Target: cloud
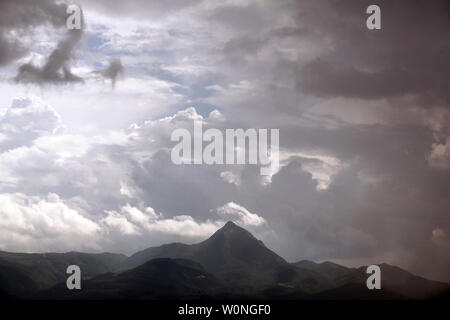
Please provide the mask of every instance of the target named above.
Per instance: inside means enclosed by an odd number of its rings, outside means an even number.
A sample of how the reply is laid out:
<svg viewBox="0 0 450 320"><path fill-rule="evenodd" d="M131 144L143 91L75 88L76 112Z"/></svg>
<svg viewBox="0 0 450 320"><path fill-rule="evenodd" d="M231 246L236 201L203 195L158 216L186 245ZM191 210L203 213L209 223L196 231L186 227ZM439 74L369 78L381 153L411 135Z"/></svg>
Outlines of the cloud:
<svg viewBox="0 0 450 320"><path fill-rule="evenodd" d="M126 2L119 0L101 0L93 2L86 0L81 0L80 2L85 7L115 16L137 17L141 19L147 19L149 18L158 20L167 17L167 15L172 14L196 4L199 2L195 0L176 0L169 2L162 0L158 0L150 2L143 0L134 0Z"/></svg>
<svg viewBox="0 0 450 320"><path fill-rule="evenodd" d="M21 33L28 31L32 28L46 24L50 24L56 27L60 27L65 24L66 10L67 5L62 3L57 3L51 0L42 0L38 1L28 0L18 0L13 2L7 1L0 1L0 66L9 64L13 61L18 59L25 55L30 50L19 40Z"/></svg>
<svg viewBox="0 0 450 320"><path fill-rule="evenodd" d="M75 47L80 40L83 34L82 30L75 30L69 30L67 36L58 43L57 46L49 56L45 64L41 67L36 66L31 63L27 63L20 66L18 73L15 79L17 82L43 84L47 83L58 84L64 84L74 82L83 82L82 78L76 75L71 72L69 62L70 64Z"/></svg>
<svg viewBox="0 0 450 320"><path fill-rule="evenodd" d="M382 9L382 29L375 31L367 30L365 22L366 16L365 9L372 3L368 1L349 1L344 4L338 4L332 1L327 1L306 5L301 1L292 7L297 13L297 30L298 34L323 43L323 48L317 58L309 61L298 69L297 80L298 88L304 92L320 96L337 97L350 97L370 99L399 96L409 94L414 95L423 107L428 107L430 103L447 104L450 97L447 89L441 84L450 82L448 72L443 71L450 67L447 57L450 53L450 46L446 40L446 31L450 26L447 14L449 7L448 1L436 1L432 3L420 0L413 3L406 1L380 1L376 4ZM413 35L414 41L403 41L409 35Z"/></svg>
<svg viewBox="0 0 450 320"><path fill-rule="evenodd" d="M52 250L56 251L79 250L97 251L106 246L123 246L123 242L132 236L135 243L130 246L135 250L140 243L145 245L150 238L155 242L158 237L177 238L196 240L204 239L208 237L225 224L225 220L217 220L197 221L190 215L181 215L165 218L162 213L156 214L153 208L147 207L143 210L127 204L118 211L106 211L103 217L95 222L84 210L74 207L74 202L62 200L57 194L50 193L45 197L30 196L20 193L2 193L0 197L0 204L2 208L0 215L0 223L2 244L1 249L31 252ZM229 203L229 207L240 212L236 215L232 213L233 221L244 225L259 226L262 220L256 215L250 213L244 208Z"/></svg>
<svg viewBox="0 0 450 320"><path fill-rule="evenodd" d="M284 147L291 151L284 153L282 166L269 184L262 184L257 166L177 166L170 161L170 134L176 128L191 127L194 119L203 119L205 127L233 127L233 123L212 117L204 118L192 107L167 116L133 125L126 130L94 136L61 132L56 129L64 126L54 109L39 100L20 98L13 103L14 108L23 112L10 118L7 122L21 124L16 127L25 129L26 142L18 143L0 155L1 179L0 189L3 194L21 193L46 200L48 193L57 193L61 202L99 227L92 239L92 248L130 253L146 247L174 241L193 242L202 240L230 219L258 234L268 246L289 259L367 259L383 255L394 259L390 252L410 247L427 248L435 244L430 238L430 232L436 228L433 221L441 221L440 228L445 231L448 224L442 219L449 205L444 199L449 180L445 172L434 172L425 157L433 140L432 135L426 136L415 127L407 128L361 125L358 129L345 127L331 130L321 128L285 131L282 137L298 141L293 145L284 139ZM301 140L297 135L313 145L320 146L330 155L295 150ZM62 248L49 240L40 241L37 237L35 247ZM436 253L426 249L430 258L445 262L446 253ZM410 255L409 262L423 273L430 269L420 266L414 255ZM423 220L422 212L429 210L433 208L434 220ZM403 232L412 232L417 236L408 242L401 237ZM6 138L13 136L10 131L2 131ZM8 242L6 249L20 247ZM317 189L318 183L326 183L326 188ZM84 242L73 245L85 249ZM20 248L27 249L28 239Z"/></svg>
<svg viewBox="0 0 450 320"><path fill-rule="evenodd" d="M266 220L256 214L250 212L244 207L240 205L233 202L230 202L216 209L217 213L221 216L228 217L236 217L240 223L245 226L259 226L265 224Z"/></svg>
<svg viewBox="0 0 450 320"><path fill-rule="evenodd" d="M122 64L121 60L117 58L110 60L108 66L105 68L95 72L102 76L106 79L110 79L111 81L112 88L115 88L116 81L118 77L119 76L123 75L124 71L124 67Z"/></svg>
<svg viewBox="0 0 450 320"><path fill-rule="evenodd" d="M0 66L4 66L21 57L26 54L26 50L20 42L9 35L4 31L0 33Z"/></svg>
<svg viewBox="0 0 450 320"><path fill-rule="evenodd" d="M118 228L123 234L133 234L160 233L175 236L192 238L197 239L206 238L216 231L223 224L223 220L218 222L214 221L199 222L195 221L193 217L188 215L178 215L171 218L166 218L161 214L157 214L152 207L146 207L143 211L136 207L127 204L121 208L120 212L112 211L107 211L107 216L100 221L113 228Z"/></svg>
<svg viewBox="0 0 450 320"><path fill-rule="evenodd" d="M69 250L75 247L81 249L86 249L90 250L99 248L97 242L96 235L100 230L98 225L85 217L75 210L67 206L60 198L57 194L51 193L45 198L27 196L21 193L17 193L11 194L0 194L0 227L2 231L0 236L3 250L14 250L30 252L54 250L58 251L63 250Z"/></svg>
<svg viewBox="0 0 450 320"><path fill-rule="evenodd" d="M53 108L35 96L30 97L19 97L13 100L12 104L0 118L0 132L3 137L0 146L1 150L6 150L23 145L27 145L37 137L55 133L64 129L64 127L59 116Z"/></svg>
<svg viewBox="0 0 450 320"><path fill-rule="evenodd" d="M30 49L27 45L19 40L22 33L31 33L35 27L51 25L55 28L62 28L66 26L67 12L67 4L51 0L31 1L33 0L18 0L13 3L6 1L1 1L0 6L1 15L0 50L0 65L6 65L28 53ZM42 67L35 66L31 63L26 63L21 65L15 78L17 82L45 84L43 83L51 83L56 84L82 81L82 79L71 72L69 63L71 59L76 45L81 39L83 32L83 28L80 30L68 30L65 37L59 41L56 47L48 57L46 61ZM81 23L84 24L83 18Z"/></svg>
<svg viewBox="0 0 450 320"><path fill-rule="evenodd" d="M430 164L431 165L435 167L445 169L449 169L450 167L450 136L448 136L446 140L442 143L435 143L432 145L432 149L430 154L428 160Z"/></svg>

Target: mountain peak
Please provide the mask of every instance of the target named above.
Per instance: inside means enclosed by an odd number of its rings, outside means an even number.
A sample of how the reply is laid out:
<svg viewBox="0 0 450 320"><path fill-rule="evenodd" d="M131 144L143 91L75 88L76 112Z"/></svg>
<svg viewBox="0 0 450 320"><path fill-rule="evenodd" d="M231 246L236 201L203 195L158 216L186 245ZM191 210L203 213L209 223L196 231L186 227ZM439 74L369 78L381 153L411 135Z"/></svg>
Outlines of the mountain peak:
<svg viewBox="0 0 450 320"><path fill-rule="evenodd" d="M230 229L239 227L234 223L235 222L229 221L221 228L224 229Z"/></svg>
<svg viewBox="0 0 450 320"><path fill-rule="evenodd" d="M239 237L239 236L250 239L254 239L254 236L249 232L245 229L239 226L235 223L231 221L228 221L224 226L216 231L210 238L214 238L220 235L223 236L227 237L227 238L231 236L235 237Z"/></svg>

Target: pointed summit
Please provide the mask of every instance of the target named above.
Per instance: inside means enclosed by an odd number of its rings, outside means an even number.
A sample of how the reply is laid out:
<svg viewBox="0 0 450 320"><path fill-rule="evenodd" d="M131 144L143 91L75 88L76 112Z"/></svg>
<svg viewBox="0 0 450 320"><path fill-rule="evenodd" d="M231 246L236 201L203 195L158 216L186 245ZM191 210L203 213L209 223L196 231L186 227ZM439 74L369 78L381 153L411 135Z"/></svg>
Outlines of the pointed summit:
<svg viewBox="0 0 450 320"><path fill-rule="evenodd" d="M260 241L255 238L250 232L231 221L228 221L223 227L219 229L208 239L203 242L205 243L217 241L221 239L220 241L233 242L245 243L248 242L255 242L260 243Z"/></svg>
<svg viewBox="0 0 450 320"><path fill-rule="evenodd" d="M234 222L230 221L229 221L221 228L233 228L238 227Z"/></svg>
<svg viewBox="0 0 450 320"><path fill-rule="evenodd" d="M127 268L132 268L144 263L149 260L156 258L183 258L192 260L200 263L209 271L219 273L217 274L230 273L235 275L245 271L246 274L265 274L269 271L281 266L287 265L287 262L269 249L249 232L231 221L228 221L223 227L218 230L209 238L204 241L197 244L189 245L175 243L147 249L137 253L130 257L125 263Z"/></svg>
<svg viewBox="0 0 450 320"><path fill-rule="evenodd" d="M300 270L288 263L282 258L268 248L248 231L229 220L223 227L218 230L209 238L202 242L190 245L175 243L146 249L131 256L123 265L127 269L139 266L148 261L157 258L188 259L201 264L205 270L214 274L223 280L238 293L242 293L240 289L273 286L277 287L279 283L287 283L291 285L304 287L308 290L314 290L324 285L326 278L315 275L311 270Z"/></svg>
<svg viewBox="0 0 450 320"><path fill-rule="evenodd" d="M241 227L235 223L231 221L228 221L224 226L216 231L216 233L219 232L225 232L235 230L243 231L247 233L253 237L247 230Z"/></svg>
<svg viewBox="0 0 450 320"><path fill-rule="evenodd" d="M241 230L247 232L249 232L248 231L234 223L235 222L229 221L228 221L224 226L216 231L216 233L219 232L221 232L233 230Z"/></svg>

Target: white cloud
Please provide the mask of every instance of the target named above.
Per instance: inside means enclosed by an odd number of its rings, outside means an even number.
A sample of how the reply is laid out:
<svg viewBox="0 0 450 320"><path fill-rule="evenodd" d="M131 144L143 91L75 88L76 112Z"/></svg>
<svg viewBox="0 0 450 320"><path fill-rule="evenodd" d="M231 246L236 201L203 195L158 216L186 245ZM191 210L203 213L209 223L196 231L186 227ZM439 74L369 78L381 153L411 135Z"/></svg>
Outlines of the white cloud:
<svg viewBox="0 0 450 320"><path fill-rule="evenodd" d="M221 216L228 217L232 219L236 219L239 223L245 226L260 226L266 223L266 220L262 217L254 213L252 213L242 206L233 202L230 202L216 209L217 213Z"/></svg>
<svg viewBox="0 0 450 320"><path fill-rule="evenodd" d="M54 109L39 98L35 96L29 97L21 97L14 99L11 105L0 118L0 132L2 136L0 149L7 149L12 147L16 147L30 143L33 140L40 136L47 135L62 131L64 129L60 117Z"/></svg>
<svg viewBox="0 0 450 320"><path fill-rule="evenodd" d="M311 151L295 152L283 150L280 153L280 167L287 166L292 158L299 157L303 159L302 164L302 169L312 174L312 178L317 182L317 190L326 190L329 186L333 177L341 171L346 165L342 161L335 157L317 152Z"/></svg>
<svg viewBox="0 0 450 320"><path fill-rule="evenodd" d="M139 230L137 228L134 224L127 220L127 217L122 215L115 211L106 211L107 216L100 221L107 227L106 231L109 232L111 229L125 235L140 234Z"/></svg>
<svg viewBox="0 0 450 320"><path fill-rule="evenodd" d="M213 120L221 121L225 121L225 117L223 115L219 110L215 109L216 110L211 111L209 115L209 118Z"/></svg>
<svg viewBox="0 0 450 320"><path fill-rule="evenodd" d="M158 237L182 239L186 241L203 239L208 237L227 222L222 219L199 221L188 215L180 215L167 218L150 207L140 208L127 204L118 211L113 210L105 211L104 217L96 221L81 209L75 207L76 201L63 201L57 194L49 193L45 198L18 193L10 194L0 194L0 227L2 231L0 235L1 244L0 249L4 250L28 252L81 250L94 251L104 250L105 246L121 247L125 246L124 242L132 238L135 242L131 246L132 250L136 250L136 245L147 243L151 239L158 244ZM229 203L218 210L219 215L245 226L257 227L265 224L265 220L257 215L250 212L243 207L233 203Z"/></svg>
<svg viewBox="0 0 450 320"><path fill-rule="evenodd" d="M46 198L31 196L31 197L21 193L8 193L4 194L0 194L0 227L2 231L0 235L2 250L9 250L25 251L72 250L73 248L84 249L98 249L98 233L100 229L98 225L64 203L58 195L50 193Z"/></svg>
<svg viewBox="0 0 450 320"><path fill-rule="evenodd" d="M220 177L225 181L228 183L238 185L240 184L240 179L239 175L234 173L230 171L224 171L220 173Z"/></svg>
<svg viewBox="0 0 450 320"><path fill-rule="evenodd" d="M192 217L188 215L180 215L169 218L165 218L161 213L157 214L153 208L147 207L142 210L127 204L121 208L119 212L115 211L107 211L107 216L101 221L110 227L118 229L125 234L138 234L159 233L182 237L189 237L200 238L209 236L219 228L224 223L221 221L214 221L198 222Z"/></svg>
<svg viewBox="0 0 450 320"><path fill-rule="evenodd" d="M432 149L428 159L429 164L432 166L443 169L447 169L450 168L450 137L449 135L444 143L435 143L432 145Z"/></svg>

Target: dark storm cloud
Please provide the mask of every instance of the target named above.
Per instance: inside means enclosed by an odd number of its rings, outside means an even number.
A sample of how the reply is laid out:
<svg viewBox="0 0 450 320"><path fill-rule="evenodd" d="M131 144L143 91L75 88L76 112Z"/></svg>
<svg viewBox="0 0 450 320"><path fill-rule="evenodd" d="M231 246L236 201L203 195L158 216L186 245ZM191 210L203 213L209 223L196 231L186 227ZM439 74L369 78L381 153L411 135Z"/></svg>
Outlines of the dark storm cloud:
<svg viewBox="0 0 450 320"><path fill-rule="evenodd" d="M108 65L105 69L97 71L95 72L101 75L105 78L111 80L111 84L114 89L115 87L116 81L118 77L122 75L124 71L124 67L122 64L121 60L117 58L115 58L110 60Z"/></svg>
<svg viewBox="0 0 450 320"><path fill-rule="evenodd" d="M450 3L446 1L402 1L378 1L377 5L381 8L381 30L367 30L366 25L366 9L374 1L323 1L310 3L298 2L293 7L297 12L298 33L323 42L324 50L318 57L300 68L297 75L298 88L307 93L320 96L330 96L353 97L369 99L383 98L408 94L416 95L422 104L437 103L448 104L450 96L448 88L450 81L450 43L447 38L450 27Z"/></svg>
<svg viewBox="0 0 450 320"><path fill-rule="evenodd" d="M81 38L82 34L82 30L72 30L68 32L67 36L58 43L57 47L50 55L47 59L46 63L41 68L30 63L24 64L19 67L19 71L15 79L18 82L43 84L46 83L56 83L83 82L82 78L75 75L70 71L69 63L72 58L73 50Z"/></svg>
<svg viewBox="0 0 450 320"><path fill-rule="evenodd" d="M301 150L315 150L319 148L343 160L349 166L334 177L328 189L317 193L312 191L306 192L298 185L289 186L291 182L284 186L285 193L292 196L284 196L283 202L300 197L296 190L308 195L297 204L289 203L285 220L290 224L311 225L303 221L312 215L317 228L314 234L314 241L310 240L318 248L312 254L312 258L322 258L327 255L336 258L376 257L388 252L398 252L393 254L397 264L401 264L418 273L449 280L450 255L440 246L436 246L432 241L432 230L437 229L448 230L450 227L448 217L450 206L448 195L450 188L450 171L440 170L430 166L427 160L433 141L433 132L428 128L418 125L412 126L354 125L352 126L329 130L317 128L292 128L284 131L285 143ZM345 226L358 230L373 239L367 243L360 243L362 250L356 250L350 245L353 241L358 242L359 235L348 234L348 244L330 236L337 233L329 227L339 230ZM273 196L268 195L261 198L274 200ZM295 214L296 209L302 210L303 214ZM292 178L294 171L284 176ZM276 179L280 187L281 176ZM398 254L399 250L404 252L405 256ZM425 261L436 261L434 265ZM343 235L339 235L343 239L347 238ZM278 184L274 182L272 188Z"/></svg>
<svg viewBox="0 0 450 320"><path fill-rule="evenodd" d="M26 49L22 46L20 42L10 37L4 32L0 32L0 66L4 66L17 59L21 57L26 53Z"/></svg>
<svg viewBox="0 0 450 320"><path fill-rule="evenodd" d="M18 39L21 32L25 33L32 32L32 28L39 26L50 25L57 28L65 27L67 16L67 4L58 2L53 0L45 0L35 1L29 0L7 1L0 1L0 65L6 65L21 57L30 51L28 47ZM62 83L83 81L82 79L71 72L69 63L72 58L74 48L82 37L83 30L68 30L66 36L60 40L56 47L49 56L42 67L36 66L31 63L24 64L19 67L18 73L15 79L19 82L34 83L42 84L47 83Z"/></svg>
<svg viewBox="0 0 450 320"><path fill-rule="evenodd" d="M294 158L273 177L270 185L263 189L240 188L236 201L262 215L277 234L279 242L271 242L270 245L284 253L291 260L306 258L315 260L328 259L364 259L375 262L388 259L413 271L430 277L450 280L448 272L450 257L444 246L437 246L432 240L432 231L436 229L446 230L450 228L448 217L450 206L448 195L450 188L450 172L437 170L428 165L426 158L432 139L431 132L425 132L419 127L403 127L387 128L383 126L363 126L328 131L318 130L291 132L291 139L298 141L294 146L302 150L322 148L344 160L346 167L334 176L328 189L316 191L316 182L309 173L304 170L305 159ZM258 175L247 175L242 184L249 185ZM431 264L425 261L436 262Z"/></svg>
<svg viewBox="0 0 450 320"><path fill-rule="evenodd" d="M3 28L9 28L13 27L24 28L41 25L47 23L57 26L61 26L65 24L66 18L65 19L67 4L59 3L53 0L17 0L13 1L3 0L0 3L0 26Z"/></svg>
<svg viewBox="0 0 450 320"><path fill-rule="evenodd" d="M1 0L0 3L0 66L6 65L24 55L29 51L20 41L16 35L27 31L34 27L48 24L57 27L62 27L65 23L67 4L59 4L52 0L42 0L38 1L28 0L19 0L15 1ZM12 35L13 30L16 34Z"/></svg>

